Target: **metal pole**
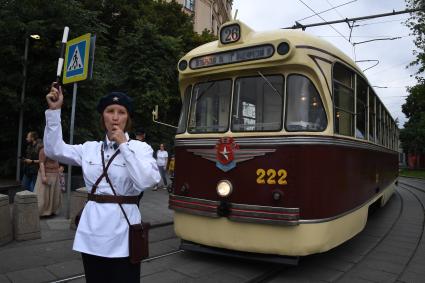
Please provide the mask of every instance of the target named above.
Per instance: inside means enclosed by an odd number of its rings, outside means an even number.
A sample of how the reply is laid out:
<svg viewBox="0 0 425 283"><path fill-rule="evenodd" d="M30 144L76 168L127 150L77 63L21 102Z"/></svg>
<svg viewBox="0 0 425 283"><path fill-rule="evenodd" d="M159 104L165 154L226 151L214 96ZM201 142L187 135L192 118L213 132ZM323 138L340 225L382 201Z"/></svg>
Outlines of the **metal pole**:
<svg viewBox="0 0 425 283"><path fill-rule="evenodd" d="M18 138L17 159L16 181L20 181L21 165L21 160L20 160L22 145L23 120L24 112L24 103L26 87L27 69L28 49L29 43L29 39L27 35L26 34L25 43L24 59L23 66L23 80L21 93L20 106L19 119Z"/></svg>
<svg viewBox="0 0 425 283"><path fill-rule="evenodd" d="M74 126L75 114L76 103L77 89L77 84L78 83L74 82L73 87L73 91L72 108L71 115L70 136L70 140L69 144L72 145L73 143ZM72 166L68 164L67 188L67 204L68 202L67 211L67 217L69 220L70 216L70 210L71 190L71 184Z"/></svg>

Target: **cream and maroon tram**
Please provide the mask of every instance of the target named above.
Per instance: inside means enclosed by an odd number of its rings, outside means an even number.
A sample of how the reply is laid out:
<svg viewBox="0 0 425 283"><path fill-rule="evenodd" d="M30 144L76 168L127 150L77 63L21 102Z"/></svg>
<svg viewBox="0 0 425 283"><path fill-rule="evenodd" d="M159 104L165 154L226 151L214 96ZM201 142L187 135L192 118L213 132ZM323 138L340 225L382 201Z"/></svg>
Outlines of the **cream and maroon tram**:
<svg viewBox="0 0 425 283"><path fill-rule="evenodd" d="M186 243L194 243L203 247L274 255L299 256L327 251L353 237L365 227L369 207L373 204L384 205L393 193L398 173L397 141L398 131L395 123L361 71L351 59L329 43L301 31L281 30L266 32L255 32L240 21L232 21L221 27L218 40L201 46L187 53L178 63L180 86L183 104L175 143L175 182L169 201L169 207L175 211L174 218L175 232Z"/></svg>

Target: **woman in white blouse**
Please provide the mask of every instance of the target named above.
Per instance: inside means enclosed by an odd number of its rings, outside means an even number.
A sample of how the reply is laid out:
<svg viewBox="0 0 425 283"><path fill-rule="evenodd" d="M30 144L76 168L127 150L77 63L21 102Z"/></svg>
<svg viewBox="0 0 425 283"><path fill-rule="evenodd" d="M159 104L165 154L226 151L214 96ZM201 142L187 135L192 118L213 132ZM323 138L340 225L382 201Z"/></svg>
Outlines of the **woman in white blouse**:
<svg viewBox="0 0 425 283"><path fill-rule="evenodd" d="M47 156L62 163L82 167L84 180L89 193L89 199L82 213L75 237L73 249L82 253L83 261L87 282L140 282L140 264L132 264L129 260L129 238L128 234L129 226L119 205L121 204L131 225L140 223L141 217L137 202L137 196L147 188L159 183L160 177L156 162L152 156L153 150L148 144L135 140L130 140L127 132L131 129L132 100L125 93L113 92L101 98L98 104L97 109L101 116L101 127L107 132L103 141L92 141L76 145L70 145L63 142L60 113L63 102L63 96L61 88L53 85L46 97L49 108L46 112L46 126L44 134L44 148ZM116 192L116 197L105 177L101 178L107 163L114 157L107 170L107 174Z"/></svg>

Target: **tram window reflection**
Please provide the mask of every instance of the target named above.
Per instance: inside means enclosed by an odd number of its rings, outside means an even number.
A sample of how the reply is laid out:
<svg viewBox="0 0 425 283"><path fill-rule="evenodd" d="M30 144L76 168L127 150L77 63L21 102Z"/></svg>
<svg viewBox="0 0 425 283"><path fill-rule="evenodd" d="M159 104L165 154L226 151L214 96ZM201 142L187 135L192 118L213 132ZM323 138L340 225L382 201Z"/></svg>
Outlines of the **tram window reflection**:
<svg viewBox="0 0 425 283"><path fill-rule="evenodd" d="M366 133L367 113L367 85L365 81L365 80L358 76L357 77L357 86L356 109L356 136L357 138L366 139Z"/></svg>
<svg viewBox="0 0 425 283"><path fill-rule="evenodd" d="M274 76L238 78L235 83L235 88L234 92L232 118L232 131L277 131L282 128L283 90L284 84L284 80L283 76L277 75L272 75Z"/></svg>
<svg viewBox="0 0 425 283"><path fill-rule="evenodd" d="M354 83L354 72L353 72L342 65L343 64L335 63L333 73L334 81L334 92L335 126L335 132L342 135L350 136L354 136L354 91L353 87Z"/></svg>
<svg viewBox="0 0 425 283"><path fill-rule="evenodd" d="M223 132L227 131L229 118L231 90L231 80L214 81L196 84L193 91L190 108L190 114L188 130L191 133L202 133Z"/></svg>
<svg viewBox="0 0 425 283"><path fill-rule="evenodd" d="M183 99L182 103L182 107L179 120L178 125L177 133L183 133L186 131L187 119L188 112L190 100L191 90L192 90L192 86L188 86L186 89Z"/></svg>
<svg viewBox="0 0 425 283"><path fill-rule="evenodd" d="M321 99L313 83L306 77L299 75L289 75L287 82L287 102L286 121L285 126L287 131L324 131L327 125L327 120Z"/></svg>
<svg viewBox="0 0 425 283"><path fill-rule="evenodd" d="M376 114L375 105L375 93L371 90L373 89L369 88L369 140L373 142L375 141L375 112Z"/></svg>
<svg viewBox="0 0 425 283"><path fill-rule="evenodd" d="M381 135L382 135L381 132L382 127L381 126L381 105L379 101L377 99L376 104L376 109L377 113L376 120L376 140L378 144L382 144Z"/></svg>

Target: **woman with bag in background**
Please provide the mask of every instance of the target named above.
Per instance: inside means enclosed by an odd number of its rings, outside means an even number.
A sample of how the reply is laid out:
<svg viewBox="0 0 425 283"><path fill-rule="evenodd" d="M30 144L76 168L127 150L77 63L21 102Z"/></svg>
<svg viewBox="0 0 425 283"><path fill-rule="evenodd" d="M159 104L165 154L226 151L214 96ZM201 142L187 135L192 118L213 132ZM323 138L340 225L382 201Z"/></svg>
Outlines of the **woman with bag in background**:
<svg viewBox="0 0 425 283"><path fill-rule="evenodd" d="M83 175L88 194L88 200L81 215L74 241L73 249L82 253L83 263L87 282L140 282L140 257L138 263L131 263L133 250L128 247L133 238L129 238L131 226L140 226L141 216L137 203L140 192L158 183L160 178L156 162L152 155L153 151L151 147L145 143L135 140L129 140L128 132L131 127L131 115L133 111L132 100L125 93L113 92L101 98L96 109L101 115L101 126L106 132L104 140L87 142L77 145L68 145L63 141L60 115L63 102L62 88L53 84L49 93L46 97L49 108L46 112L46 126L44 136L45 151L46 155L62 163L82 167Z"/></svg>
<svg viewBox="0 0 425 283"><path fill-rule="evenodd" d="M44 149L42 146L39 152L39 169L34 191L37 195L38 202L39 216L50 216L55 215L60 206L61 202L61 191L59 169L60 171L60 166L58 162L49 158L45 154Z"/></svg>

